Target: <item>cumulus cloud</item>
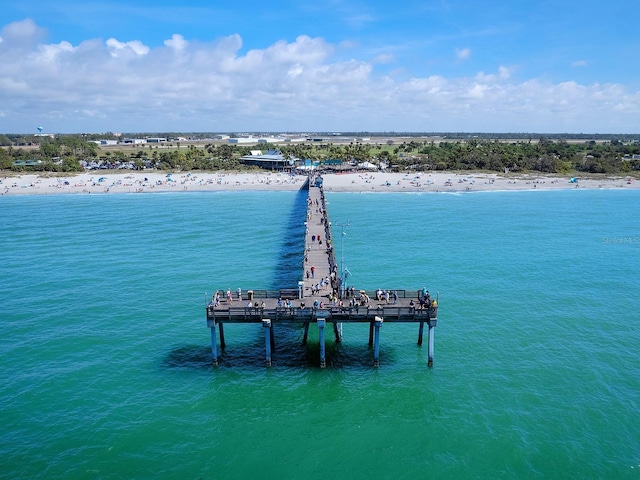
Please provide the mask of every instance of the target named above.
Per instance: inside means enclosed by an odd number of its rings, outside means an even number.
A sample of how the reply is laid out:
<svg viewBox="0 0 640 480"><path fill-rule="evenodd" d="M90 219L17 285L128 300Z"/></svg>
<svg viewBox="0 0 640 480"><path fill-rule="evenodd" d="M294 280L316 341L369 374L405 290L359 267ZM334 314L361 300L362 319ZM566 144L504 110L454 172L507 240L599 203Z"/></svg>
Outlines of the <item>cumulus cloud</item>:
<svg viewBox="0 0 640 480"><path fill-rule="evenodd" d="M498 68L498 72L494 74L486 74L483 72L479 72L475 77L475 81L482 83L494 83L506 80L510 78L511 74L511 70L507 67L501 65Z"/></svg>
<svg viewBox="0 0 640 480"><path fill-rule="evenodd" d="M77 45L64 41L54 44L42 43L43 33L33 22L23 21L4 27L0 47L0 93L4 117L0 117L0 132L31 131L34 123L47 123L49 131L200 131L277 130L536 131L631 131L640 129L640 93L616 84L554 83L539 79L514 80L512 68L506 66L464 77L446 77L441 75L389 77L376 72L377 66L390 58L335 60L344 56L344 48L316 37L302 35L291 41L281 41L242 53L242 39L237 33L206 43L191 41L176 33L159 47L150 47L135 39L86 40Z"/></svg>
<svg viewBox="0 0 640 480"><path fill-rule="evenodd" d="M0 35L4 43L5 41L15 47L23 46L28 48L44 38L46 34L45 30L37 26L33 20L29 19L10 23L3 28Z"/></svg>
<svg viewBox="0 0 640 480"><path fill-rule="evenodd" d="M164 45L173 49L178 52L180 52L186 49L188 45L188 43L181 34L172 34L172 38L164 41Z"/></svg>
<svg viewBox="0 0 640 480"><path fill-rule="evenodd" d="M39 45L37 52L35 52L34 56L42 61L51 63L56 61L59 56L64 54L73 52L75 49L72 44L66 41L63 41L58 44Z"/></svg>
<svg viewBox="0 0 640 480"><path fill-rule="evenodd" d="M150 48L141 42L137 40L126 42L121 42L113 38L111 38L106 41L106 44L112 56L116 57L122 54L127 54L131 52L139 56L149 54Z"/></svg>

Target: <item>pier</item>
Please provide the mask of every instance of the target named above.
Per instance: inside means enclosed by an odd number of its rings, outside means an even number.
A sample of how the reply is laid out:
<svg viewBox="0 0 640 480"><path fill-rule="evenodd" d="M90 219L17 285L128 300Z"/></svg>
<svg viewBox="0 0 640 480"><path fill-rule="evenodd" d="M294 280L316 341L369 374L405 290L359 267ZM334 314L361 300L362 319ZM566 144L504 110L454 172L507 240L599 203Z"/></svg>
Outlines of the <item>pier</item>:
<svg viewBox="0 0 640 480"><path fill-rule="evenodd" d="M432 297L426 290L409 290L389 288L375 291L358 290L345 284L343 266L336 263L335 248L321 177L309 177L304 188L308 189L306 217L300 221L305 223L304 251L300 280L297 285L284 287L277 290L249 290L231 293L231 299L223 292L216 292L206 306L207 327L211 330L211 347L213 364L218 365L219 354L218 337L221 351L226 348L224 324L251 323L262 325L265 339L265 360L267 367L272 365L272 353L275 343L274 326L280 324L299 324L303 329L303 343L307 343L310 326L315 325L318 329L321 368L326 368L325 339L327 327L331 327L336 343L342 342L342 323L369 323L368 345L373 349L373 366L379 367L380 333L383 324L394 323L416 323L418 327L417 345L422 345L425 325L427 326L428 366L433 366L434 350L434 330L437 324L438 299Z"/></svg>

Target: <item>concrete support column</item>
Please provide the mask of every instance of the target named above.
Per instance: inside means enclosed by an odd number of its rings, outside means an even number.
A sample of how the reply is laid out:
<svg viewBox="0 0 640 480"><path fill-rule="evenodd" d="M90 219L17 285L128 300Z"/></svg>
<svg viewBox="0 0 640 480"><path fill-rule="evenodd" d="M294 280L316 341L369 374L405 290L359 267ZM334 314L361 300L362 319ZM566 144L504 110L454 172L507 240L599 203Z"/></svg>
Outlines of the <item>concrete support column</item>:
<svg viewBox="0 0 640 480"><path fill-rule="evenodd" d="M216 335L216 324L215 320L211 322L211 328L210 326L211 334L211 342L212 358L212 362L214 366L218 366L217 340Z"/></svg>
<svg viewBox="0 0 640 480"><path fill-rule="evenodd" d="M273 322L272 323L270 330L270 338L271 350L274 351L275 349L275 328Z"/></svg>
<svg viewBox="0 0 640 480"><path fill-rule="evenodd" d="M418 343L416 343L420 346L422 345L423 341L424 322L422 321L420 321L419 326Z"/></svg>
<svg viewBox="0 0 640 480"><path fill-rule="evenodd" d="M336 343L340 343L342 339L342 323L338 322L334 322L334 329L335 341Z"/></svg>
<svg viewBox="0 0 640 480"><path fill-rule="evenodd" d="M221 323L220 322L219 327L220 345L222 350L224 350L226 348L226 344L224 334L224 330L223 323Z"/></svg>
<svg viewBox="0 0 640 480"><path fill-rule="evenodd" d="M374 323L374 367L379 367L379 346L380 328L383 322L383 318L376 316Z"/></svg>
<svg viewBox="0 0 640 480"><path fill-rule="evenodd" d="M305 321L304 326L303 339L302 341L303 345L306 345L308 337L309 327L309 323Z"/></svg>
<svg viewBox="0 0 640 480"><path fill-rule="evenodd" d="M319 335L320 357L320 368L326 368L325 347L325 337L324 332L326 324L326 319L317 319L317 323L319 331Z"/></svg>
<svg viewBox="0 0 640 480"><path fill-rule="evenodd" d="M431 367L433 366L434 352L434 338L435 326L435 322L429 321L428 336L428 366Z"/></svg>
<svg viewBox="0 0 640 480"><path fill-rule="evenodd" d="M263 319L262 324L265 330L265 339L266 361L266 366L270 368L272 364L271 359L271 319Z"/></svg>

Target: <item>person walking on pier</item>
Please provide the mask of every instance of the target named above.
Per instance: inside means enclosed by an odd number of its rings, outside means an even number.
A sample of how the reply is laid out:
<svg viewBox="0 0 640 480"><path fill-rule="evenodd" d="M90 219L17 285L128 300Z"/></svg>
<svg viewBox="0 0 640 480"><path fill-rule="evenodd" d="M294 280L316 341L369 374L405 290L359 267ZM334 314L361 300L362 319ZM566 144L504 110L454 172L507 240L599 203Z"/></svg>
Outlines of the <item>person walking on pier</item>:
<svg viewBox="0 0 640 480"><path fill-rule="evenodd" d="M315 278L315 267L313 264L310 269L311 271L311 277L314 278Z"/></svg>

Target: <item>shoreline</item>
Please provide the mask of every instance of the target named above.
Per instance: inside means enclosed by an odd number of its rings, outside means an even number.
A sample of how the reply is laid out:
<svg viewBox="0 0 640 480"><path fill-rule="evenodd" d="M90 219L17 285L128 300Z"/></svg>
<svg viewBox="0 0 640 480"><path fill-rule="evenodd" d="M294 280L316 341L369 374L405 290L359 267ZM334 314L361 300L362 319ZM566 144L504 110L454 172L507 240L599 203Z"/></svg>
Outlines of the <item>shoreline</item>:
<svg viewBox="0 0 640 480"><path fill-rule="evenodd" d="M0 195L100 194L127 193L177 192L181 191L202 192L208 191L299 190L306 179L305 175L292 176L286 173L264 172L241 173L237 172L181 172L177 173L155 172L110 172L98 171L62 176L46 174L25 174L0 177ZM502 175L495 173L473 172L463 173L441 172L416 173L357 172L329 174L322 175L326 192L351 192L355 193L372 192L416 192L455 193L479 191L505 191L583 189L640 189L640 182L631 176L610 177L590 175L579 177L574 183L571 176L523 174Z"/></svg>

